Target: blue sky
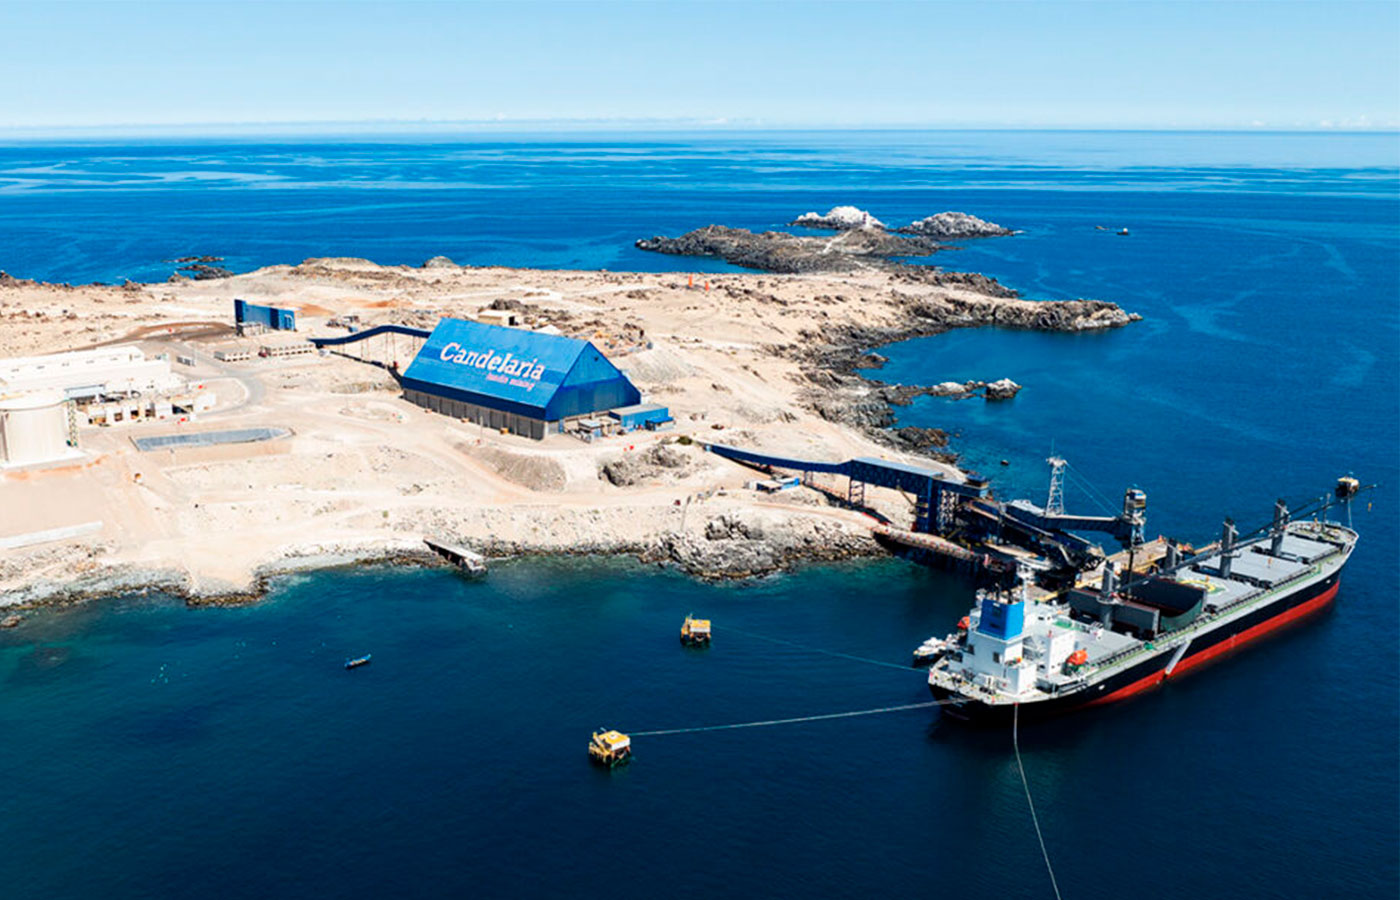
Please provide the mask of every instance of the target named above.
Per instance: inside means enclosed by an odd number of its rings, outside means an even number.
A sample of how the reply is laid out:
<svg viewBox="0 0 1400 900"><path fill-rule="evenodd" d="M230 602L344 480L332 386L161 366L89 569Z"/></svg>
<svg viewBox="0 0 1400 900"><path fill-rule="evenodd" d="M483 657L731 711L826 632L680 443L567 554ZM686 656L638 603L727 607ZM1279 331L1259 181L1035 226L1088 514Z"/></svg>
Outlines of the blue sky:
<svg viewBox="0 0 1400 900"><path fill-rule="evenodd" d="M189 1L174 3L0 3L0 128L45 129L123 125L468 120L513 127L558 120L654 120L654 124L781 127L1372 128L1400 128L1400 2L1096 3L790 2L234 3Z"/></svg>

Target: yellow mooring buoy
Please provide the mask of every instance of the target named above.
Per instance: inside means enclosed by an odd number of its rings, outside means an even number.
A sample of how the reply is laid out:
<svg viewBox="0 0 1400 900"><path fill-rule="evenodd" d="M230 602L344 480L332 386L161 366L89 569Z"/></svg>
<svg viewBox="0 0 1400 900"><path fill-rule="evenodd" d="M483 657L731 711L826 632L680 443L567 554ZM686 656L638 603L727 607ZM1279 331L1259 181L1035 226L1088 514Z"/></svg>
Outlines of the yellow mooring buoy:
<svg viewBox="0 0 1400 900"><path fill-rule="evenodd" d="M589 756L594 763L610 768L630 762L632 756L630 737L616 730L601 729L592 735L589 747Z"/></svg>

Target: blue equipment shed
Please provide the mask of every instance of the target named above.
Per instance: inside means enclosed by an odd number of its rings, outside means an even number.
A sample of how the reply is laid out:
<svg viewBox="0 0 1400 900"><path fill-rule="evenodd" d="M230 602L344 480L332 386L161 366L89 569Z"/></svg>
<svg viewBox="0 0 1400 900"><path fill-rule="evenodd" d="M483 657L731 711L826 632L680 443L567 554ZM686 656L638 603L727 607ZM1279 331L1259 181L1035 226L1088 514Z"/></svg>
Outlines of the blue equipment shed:
<svg viewBox="0 0 1400 900"><path fill-rule="evenodd" d="M617 420L619 428L625 433L641 428L655 430L673 422L667 407L657 404L635 404L635 405L609 410L609 416Z"/></svg>
<svg viewBox="0 0 1400 900"><path fill-rule="evenodd" d="M234 299L235 322L240 324L247 323L259 324L270 330L296 330L295 310L251 304L241 299Z"/></svg>
<svg viewBox="0 0 1400 900"><path fill-rule="evenodd" d="M640 392L600 351L587 341L458 319L440 320L402 377L406 400L451 416L541 440L547 431L560 431L562 421L640 402Z"/></svg>

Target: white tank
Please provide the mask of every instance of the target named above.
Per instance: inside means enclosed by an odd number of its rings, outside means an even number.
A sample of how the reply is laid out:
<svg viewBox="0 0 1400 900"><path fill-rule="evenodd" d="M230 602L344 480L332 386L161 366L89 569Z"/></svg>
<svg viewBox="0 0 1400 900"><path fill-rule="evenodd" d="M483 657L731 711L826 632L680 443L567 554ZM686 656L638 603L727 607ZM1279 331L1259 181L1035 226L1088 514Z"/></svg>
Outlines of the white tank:
<svg viewBox="0 0 1400 900"><path fill-rule="evenodd" d="M63 394L58 391L38 391L27 393L0 397L0 464L11 466L34 464L62 458L69 455L67 420Z"/></svg>

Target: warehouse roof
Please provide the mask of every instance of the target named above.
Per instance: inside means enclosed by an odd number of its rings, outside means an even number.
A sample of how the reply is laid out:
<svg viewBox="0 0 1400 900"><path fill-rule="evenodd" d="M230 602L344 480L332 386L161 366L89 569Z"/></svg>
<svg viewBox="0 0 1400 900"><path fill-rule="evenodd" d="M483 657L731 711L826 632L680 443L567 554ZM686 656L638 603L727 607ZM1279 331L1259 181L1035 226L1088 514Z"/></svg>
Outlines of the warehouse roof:
<svg viewBox="0 0 1400 900"><path fill-rule="evenodd" d="M621 371L588 341L459 319L441 319L403 376L403 387L549 421L639 402L640 394Z"/></svg>

